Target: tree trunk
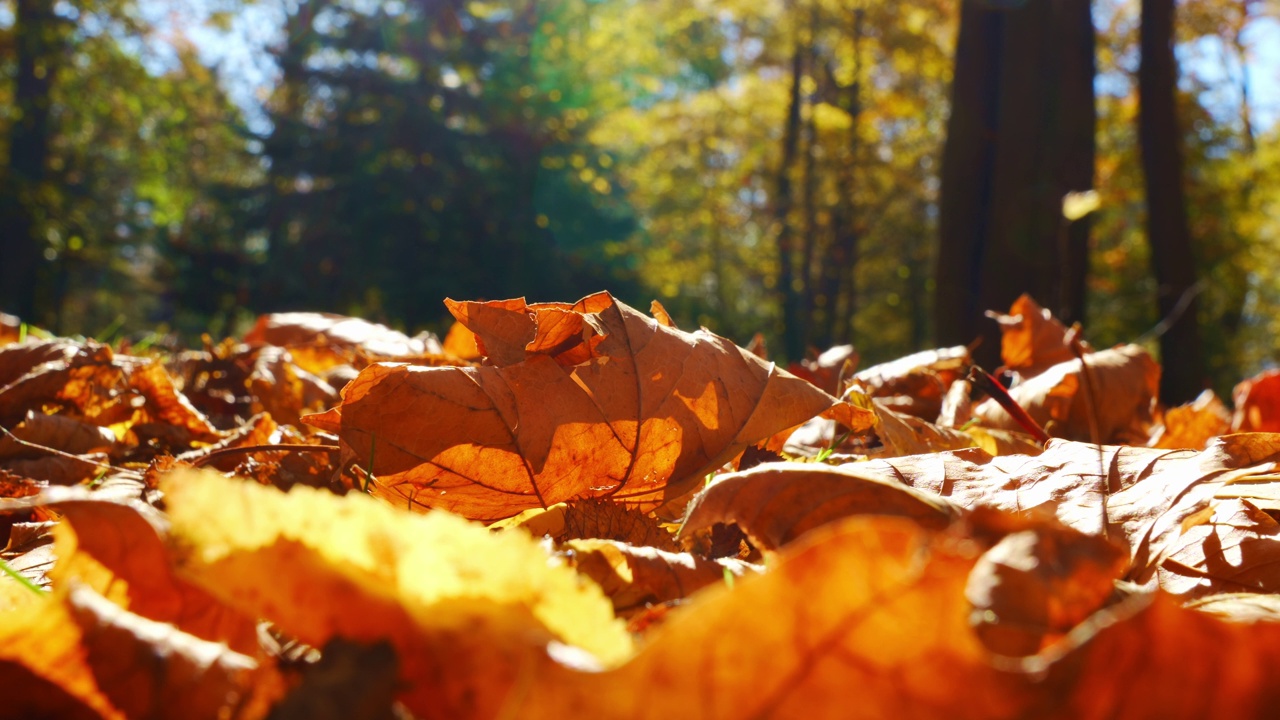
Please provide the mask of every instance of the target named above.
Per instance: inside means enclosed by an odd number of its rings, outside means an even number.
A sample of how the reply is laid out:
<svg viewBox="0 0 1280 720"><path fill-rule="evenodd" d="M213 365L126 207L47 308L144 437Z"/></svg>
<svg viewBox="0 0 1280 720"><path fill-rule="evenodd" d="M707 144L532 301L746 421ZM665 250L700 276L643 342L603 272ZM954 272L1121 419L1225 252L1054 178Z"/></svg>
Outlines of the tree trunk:
<svg viewBox="0 0 1280 720"><path fill-rule="evenodd" d="M66 22L54 14L52 0L15 0L12 33L16 74L13 93L14 120L8 132L9 166L0 180L0 269L0 308L14 312L25 321L47 323L54 318L37 314L41 274L41 258L44 241L41 235L40 185L46 181L46 167L53 130L50 117L52 87L60 64L65 56Z"/></svg>
<svg viewBox="0 0 1280 720"><path fill-rule="evenodd" d="M966 0L962 8L947 139L941 175L940 242L935 301L936 333L941 344L967 344L982 338L976 357L982 365L998 365L999 329L982 315L986 309L1005 310L1020 293L1028 292L1074 321L1081 308L1088 224L1077 222L1063 238L1062 198L1067 192L1091 189L1094 162L1092 73L1094 45L1089 0L1050 0L1028 3L1014 9L994 9L979 0Z"/></svg>
<svg viewBox="0 0 1280 720"><path fill-rule="evenodd" d="M782 304L784 352L788 360L799 361L805 353L801 299L797 284L798 276L795 264L794 231L790 219L793 202L791 171L796 159L800 134L804 49L797 29L795 45L792 56L788 111L784 129L782 153L776 180L776 193L773 204L777 235L777 246L779 258L779 270L777 278L777 290Z"/></svg>
<svg viewBox="0 0 1280 720"><path fill-rule="evenodd" d="M1174 0L1141 0L1139 90L1139 137L1147 197L1147 221L1153 271L1157 282L1157 306L1168 327L1160 338L1163 369L1160 392L1162 401L1171 405L1191 400L1206 386L1197 320L1195 263L1187 220L1185 194L1182 182L1182 147L1177 122L1175 101L1177 70L1173 52Z"/></svg>

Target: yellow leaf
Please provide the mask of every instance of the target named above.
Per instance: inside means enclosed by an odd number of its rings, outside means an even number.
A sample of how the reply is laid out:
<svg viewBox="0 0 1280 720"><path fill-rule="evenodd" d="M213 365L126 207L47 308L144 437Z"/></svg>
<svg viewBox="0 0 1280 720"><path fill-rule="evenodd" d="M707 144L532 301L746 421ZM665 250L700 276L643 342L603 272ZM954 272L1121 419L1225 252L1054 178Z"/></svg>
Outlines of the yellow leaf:
<svg viewBox="0 0 1280 720"><path fill-rule="evenodd" d="M537 668L551 662L548 650L571 645L607 667L628 657L632 642L600 590L554 559L532 539L520 533L497 533L441 511L419 516L357 494L342 497L300 486L287 493L205 472L179 471L160 481L168 502L176 551L187 576L236 608L272 620L282 631L318 647L337 635L361 642L390 640L401 660L402 700L414 712L441 717L488 717L495 714L515 688Z"/></svg>

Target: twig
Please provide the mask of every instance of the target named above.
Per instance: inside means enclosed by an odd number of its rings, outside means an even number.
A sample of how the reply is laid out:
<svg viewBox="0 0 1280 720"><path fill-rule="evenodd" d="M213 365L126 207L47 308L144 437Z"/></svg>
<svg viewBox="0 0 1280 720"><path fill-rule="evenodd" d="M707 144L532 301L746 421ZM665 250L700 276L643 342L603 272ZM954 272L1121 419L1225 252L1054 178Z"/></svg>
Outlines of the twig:
<svg viewBox="0 0 1280 720"><path fill-rule="evenodd" d="M1047 444L1051 438L1035 420L1029 416L1023 408L1012 398L1004 387L993 377L980 367L976 365L971 365L967 378L977 386L987 393L1025 430L1030 434L1042 445Z"/></svg>
<svg viewBox="0 0 1280 720"><path fill-rule="evenodd" d="M19 438L6 428L0 424L0 432L22 446L42 452L59 456L95 466L102 469L138 479L142 479L142 474L136 471L120 468L63 451Z"/></svg>
<svg viewBox="0 0 1280 720"><path fill-rule="evenodd" d="M246 454L257 452L279 451L314 452L318 451L335 452L340 449L338 445L320 444L288 443L275 444L254 445L220 448L190 462L195 467L201 467L217 459L231 455Z"/></svg>

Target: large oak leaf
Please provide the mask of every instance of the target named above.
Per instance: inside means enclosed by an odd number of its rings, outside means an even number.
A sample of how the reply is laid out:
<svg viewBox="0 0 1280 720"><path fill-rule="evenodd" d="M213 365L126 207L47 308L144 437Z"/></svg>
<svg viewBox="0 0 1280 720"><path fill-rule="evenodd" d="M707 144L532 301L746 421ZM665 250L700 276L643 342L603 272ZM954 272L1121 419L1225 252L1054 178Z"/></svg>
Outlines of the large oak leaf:
<svg viewBox="0 0 1280 720"><path fill-rule="evenodd" d="M649 509L684 493L694 483L748 446L833 407L837 399L710 332L687 333L661 324L601 292L572 305L524 305L522 301L451 304L456 316L473 330L499 367L439 368L383 364L370 366L344 389L342 405L307 422L340 435L344 444L367 464L371 460L377 494L413 508L441 507L474 519L494 520L575 498L604 497Z"/></svg>

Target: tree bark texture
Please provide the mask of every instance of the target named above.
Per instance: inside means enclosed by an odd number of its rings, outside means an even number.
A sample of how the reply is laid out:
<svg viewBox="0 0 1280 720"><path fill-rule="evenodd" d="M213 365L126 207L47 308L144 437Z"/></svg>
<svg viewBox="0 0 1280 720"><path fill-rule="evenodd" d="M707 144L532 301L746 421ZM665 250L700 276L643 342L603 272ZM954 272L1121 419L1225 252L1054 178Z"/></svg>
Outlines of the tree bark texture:
<svg viewBox="0 0 1280 720"><path fill-rule="evenodd" d="M16 72L13 100L14 120L8 131L9 166L0 179L0 279L0 308L14 312L25 321L47 323L51 318L37 315L43 240L41 236L41 186L46 180L46 168L53 131L50 113L52 102L51 95L58 68L65 54L66 22L55 15L52 0L16 0L14 6L13 47Z"/></svg>
<svg viewBox="0 0 1280 720"><path fill-rule="evenodd" d="M1165 404L1175 404L1191 400L1206 386L1197 316L1195 261L1186 213L1181 137L1178 127L1175 101L1177 70L1173 50L1175 0L1142 0L1141 9L1139 88L1139 138L1147 198L1147 221L1152 267L1157 283L1157 306L1166 327L1160 338L1162 368L1160 395Z"/></svg>
<svg viewBox="0 0 1280 720"><path fill-rule="evenodd" d="M1088 0L1036 0L1001 9L977 0L964 0L957 46L951 110L941 172L940 241L934 313L939 344L968 344L981 337L976 359L983 365L998 365L999 328L982 314L987 310L1005 310L1022 292L1030 293L1069 323L1082 318L1088 227L1084 221L1064 226L1062 199L1067 192L1088 190L1093 186L1095 109L1093 87L1095 42Z"/></svg>

